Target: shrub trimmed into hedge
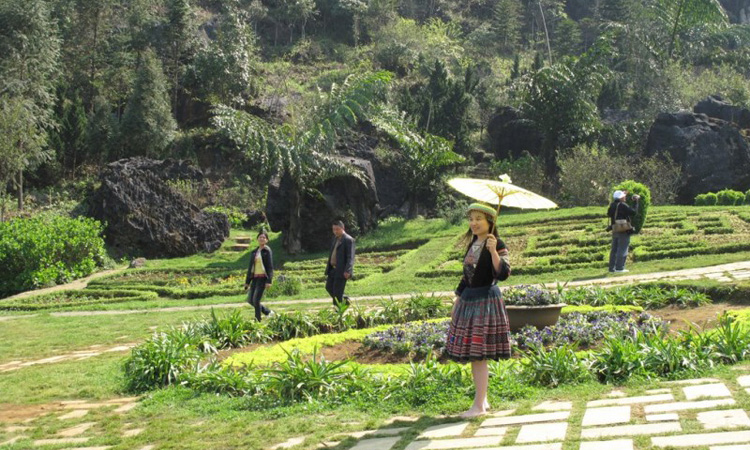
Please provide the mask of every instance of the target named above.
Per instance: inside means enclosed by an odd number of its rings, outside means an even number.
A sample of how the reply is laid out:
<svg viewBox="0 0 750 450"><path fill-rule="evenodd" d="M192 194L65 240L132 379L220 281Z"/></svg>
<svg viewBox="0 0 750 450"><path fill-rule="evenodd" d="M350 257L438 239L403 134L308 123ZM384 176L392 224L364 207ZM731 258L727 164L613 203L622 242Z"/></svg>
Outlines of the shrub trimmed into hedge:
<svg viewBox="0 0 750 450"><path fill-rule="evenodd" d="M68 307L72 307L101 304L118 303L122 302L155 300L159 296L154 292L131 290L123 290L86 289L82 290L64 290L52 293L16 299L0 301L0 310L7 310L30 311Z"/></svg>
<svg viewBox="0 0 750 450"><path fill-rule="evenodd" d="M627 202L631 207L635 207L635 203L632 199L632 195L636 194L640 196L638 215L637 213L633 218L632 223L635 233L639 233L644 225L651 202L651 196L650 189L643 184L631 180L627 180L615 186L613 190L624 190L628 191Z"/></svg>
<svg viewBox="0 0 750 450"><path fill-rule="evenodd" d="M39 216L31 218L19 218L0 224L0 296L7 296L15 293L58 283L62 283L88 275L104 262L105 255L104 242L101 236L103 228L100 222L89 218L71 218L60 216Z"/></svg>

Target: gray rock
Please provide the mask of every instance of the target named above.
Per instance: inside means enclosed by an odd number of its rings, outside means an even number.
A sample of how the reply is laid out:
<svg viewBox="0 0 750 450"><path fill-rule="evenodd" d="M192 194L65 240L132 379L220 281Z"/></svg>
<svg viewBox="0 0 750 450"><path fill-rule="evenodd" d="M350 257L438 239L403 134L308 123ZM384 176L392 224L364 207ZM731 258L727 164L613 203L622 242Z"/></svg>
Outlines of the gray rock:
<svg viewBox="0 0 750 450"><path fill-rule="evenodd" d="M539 155L542 147L543 136L533 121L523 118L519 110L508 106L500 108L490 120L487 126L489 138L490 149L498 159L517 158L521 156L524 151L528 151L531 155Z"/></svg>
<svg viewBox="0 0 750 450"><path fill-rule="evenodd" d="M651 127L644 152L645 156L651 156L668 153L683 168L683 185L679 188L677 198L679 203L692 203L697 194L729 188L745 191L750 187L750 146L737 127L730 123L719 119L711 119L704 114L682 112L680 113L660 113Z"/></svg>
<svg viewBox="0 0 750 450"><path fill-rule="evenodd" d="M733 123L742 129L746 129L750 128L750 109L735 106L725 101L718 95L713 95L697 103L693 110L695 113L704 114L711 118L720 119L724 121Z"/></svg>
<svg viewBox="0 0 750 450"><path fill-rule="evenodd" d="M139 254L149 258L186 256L202 251L211 252L219 248L229 233L229 225L226 215L218 213L205 213L168 185L167 180L189 180L200 181L204 178L202 172L185 161L166 160L162 161L139 157L125 159L108 164L100 175L101 186L88 199L89 215L105 223L105 240L117 254Z"/></svg>
<svg viewBox="0 0 750 450"><path fill-rule="evenodd" d="M737 23L746 24L750 23L750 0L719 0L719 1L726 11L732 23Z"/></svg>
<svg viewBox="0 0 750 450"><path fill-rule="evenodd" d="M145 266L147 260L145 259L147 258L136 258L131 261L129 265L129 268L141 268Z"/></svg>

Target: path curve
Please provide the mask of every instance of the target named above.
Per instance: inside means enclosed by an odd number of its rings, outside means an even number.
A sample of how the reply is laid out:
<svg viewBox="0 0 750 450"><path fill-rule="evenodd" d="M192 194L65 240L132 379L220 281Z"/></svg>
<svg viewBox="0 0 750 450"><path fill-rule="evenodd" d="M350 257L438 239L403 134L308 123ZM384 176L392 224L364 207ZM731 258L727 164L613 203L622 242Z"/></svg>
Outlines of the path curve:
<svg viewBox="0 0 750 450"><path fill-rule="evenodd" d="M118 268L106 270L94 273L86 277L78 279L68 283L51 287L27 291L8 297L2 298L3 301L7 300L18 299L65 290L80 290L86 288L89 282L95 279L114 274L127 270L127 266L123 266Z"/></svg>

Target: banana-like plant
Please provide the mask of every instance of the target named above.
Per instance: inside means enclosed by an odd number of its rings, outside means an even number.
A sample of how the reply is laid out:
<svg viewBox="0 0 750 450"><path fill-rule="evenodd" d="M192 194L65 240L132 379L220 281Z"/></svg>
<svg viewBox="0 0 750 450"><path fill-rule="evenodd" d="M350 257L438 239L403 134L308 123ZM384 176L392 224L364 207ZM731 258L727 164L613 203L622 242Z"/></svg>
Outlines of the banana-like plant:
<svg viewBox="0 0 750 450"><path fill-rule="evenodd" d="M729 25L729 19L719 0L652 0L651 7L656 19L668 33L667 57L671 58L684 45L688 44L688 40L682 39L688 35L702 29L712 33L721 31Z"/></svg>
<svg viewBox="0 0 750 450"><path fill-rule="evenodd" d="M382 99L392 75L386 71L348 77L341 85L334 85L328 93L321 92L319 100L299 126L287 125L273 126L257 116L222 105L214 107L213 124L227 136L256 166L260 173L267 176L287 176L292 184L289 215L289 229L282 239L286 250L292 253L301 252L301 233L300 212L303 194L311 191L326 180L345 174L357 173L354 168L336 155L335 146L339 137L361 120L368 118L375 106Z"/></svg>

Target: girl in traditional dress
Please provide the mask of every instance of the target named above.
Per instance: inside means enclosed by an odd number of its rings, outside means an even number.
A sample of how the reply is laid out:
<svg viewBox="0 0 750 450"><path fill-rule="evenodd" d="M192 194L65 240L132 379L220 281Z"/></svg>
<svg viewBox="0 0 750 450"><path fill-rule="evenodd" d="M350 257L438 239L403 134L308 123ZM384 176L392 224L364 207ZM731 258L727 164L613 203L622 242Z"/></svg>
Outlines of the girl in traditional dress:
<svg viewBox="0 0 750 450"><path fill-rule="evenodd" d="M510 274L510 268L507 249L505 243L499 239L495 225L497 213L494 208L484 204L475 203L469 206L469 230L466 235L469 242L463 261L463 276L455 292L456 296L452 312L445 352L448 358L460 363L470 362L476 391L473 406L460 416L467 418L485 414L490 407L487 398L489 372L488 360L509 359L511 354L510 333L507 315L500 290L496 284L497 280L504 281Z"/></svg>

